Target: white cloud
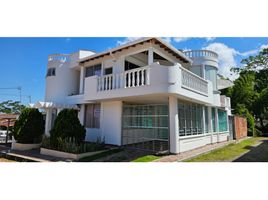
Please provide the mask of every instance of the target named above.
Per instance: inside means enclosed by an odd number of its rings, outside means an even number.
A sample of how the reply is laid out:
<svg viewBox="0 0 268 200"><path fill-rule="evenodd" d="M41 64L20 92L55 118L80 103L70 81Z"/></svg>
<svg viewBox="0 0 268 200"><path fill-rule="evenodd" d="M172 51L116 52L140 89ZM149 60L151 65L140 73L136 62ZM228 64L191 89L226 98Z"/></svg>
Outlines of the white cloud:
<svg viewBox="0 0 268 200"><path fill-rule="evenodd" d="M220 74L233 80L239 77L235 74L229 71L233 67L237 67L240 65L236 62L235 57L238 56L246 57L252 55L253 55L258 53L260 49L255 49L244 52L240 52L222 43L212 43L202 49L206 49L214 51L219 55L219 74ZM265 48L265 45L260 46L264 48Z"/></svg>
<svg viewBox="0 0 268 200"><path fill-rule="evenodd" d="M117 45L122 45L132 42L141 38L143 37L128 37L126 38L125 39L121 41L117 41Z"/></svg>
<svg viewBox="0 0 268 200"><path fill-rule="evenodd" d="M206 37L206 41L209 42L211 42L215 40L217 38L215 37Z"/></svg>
<svg viewBox="0 0 268 200"><path fill-rule="evenodd" d="M266 48L268 48L268 44L264 44L260 46L260 50L262 50Z"/></svg>
<svg viewBox="0 0 268 200"><path fill-rule="evenodd" d="M172 39L171 37L162 37L161 39L168 43L171 43Z"/></svg>
<svg viewBox="0 0 268 200"><path fill-rule="evenodd" d="M174 42L178 43L186 41L192 38L189 37L175 37L173 38Z"/></svg>
<svg viewBox="0 0 268 200"><path fill-rule="evenodd" d="M220 74L233 80L236 78L238 78L231 74L230 69L237 66L237 64L234 57L237 55L237 51L235 49L231 48L226 45L222 43L212 43L207 46L208 47L202 48L208 50L215 51L219 56L219 74Z"/></svg>

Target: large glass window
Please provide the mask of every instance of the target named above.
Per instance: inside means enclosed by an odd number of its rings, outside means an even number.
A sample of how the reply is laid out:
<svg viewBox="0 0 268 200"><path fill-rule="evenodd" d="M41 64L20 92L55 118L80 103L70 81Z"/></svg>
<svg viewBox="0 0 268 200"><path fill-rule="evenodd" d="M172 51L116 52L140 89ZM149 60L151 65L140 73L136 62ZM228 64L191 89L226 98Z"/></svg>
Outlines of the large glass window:
<svg viewBox="0 0 268 200"><path fill-rule="evenodd" d="M98 65L94 65L86 68L86 75L85 75L86 77L95 76L95 75L100 76L101 74L101 64L96 64Z"/></svg>
<svg viewBox="0 0 268 200"><path fill-rule="evenodd" d="M227 115L226 111L222 110L219 109L218 112L219 129L219 132L223 132L228 130L227 125Z"/></svg>
<svg viewBox="0 0 268 200"><path fill-rule="evenodd" d="M88 128L100 128L100 104L88 104L86 105L85 120L85 127Z"/></svg>
<svg viewBox="0 0 268 200"><path fill-rule="evenodd" d="M203 132L203 113L202 106L195 104L178 103L178 107L179 127L179 132L180 136L195 135L204 133Z"/></svg>
<svg viewBox="0 0 268 200"><path fill-rule="evenodd" d="M208 127L209 124L208 119L208 107L204 107L205 117L205 123L204 132L207 133L209 132Z"/></svg>
<svg viewBox="0 0 268 200"><path fill-rule="evenodd" d="M213 85L213 90L216 91L217 89L217 68L214 68L216 67L206 65L205 68L205 77L206 79L211 81Z"/></svg>

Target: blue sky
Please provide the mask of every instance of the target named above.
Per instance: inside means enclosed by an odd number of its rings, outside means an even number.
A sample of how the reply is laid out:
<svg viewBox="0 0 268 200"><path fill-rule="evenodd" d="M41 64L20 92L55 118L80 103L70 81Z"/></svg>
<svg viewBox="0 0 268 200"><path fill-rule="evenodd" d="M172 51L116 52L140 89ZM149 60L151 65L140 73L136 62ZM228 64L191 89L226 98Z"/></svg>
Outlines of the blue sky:
<svg viewBox="0 0 268 200"><path fill-rule="evenodd" d="M24 104L29 103L28 95L31 95L33 102L44 99L45 87L45 77L47 61L47 55L55 53L71 53L80 49L91 50L98 52L114 47L137 38L118 38L114 37L110 38L92 38L0 38L0 65L1 73L0 88L8 88L22 86L22 101ZM239 65L241 60L251 55L255 55L259 50L268 46L268 38L199 38L178 38L165 37L163 39L170 43L178 49L208 49L216 51L219 55L220 63L220 67L219 72L225 76L232 78L235 78L229 72L230 67ZM14 89L0 89L0 102L8 99L19 100L18 90Z"/></svg>

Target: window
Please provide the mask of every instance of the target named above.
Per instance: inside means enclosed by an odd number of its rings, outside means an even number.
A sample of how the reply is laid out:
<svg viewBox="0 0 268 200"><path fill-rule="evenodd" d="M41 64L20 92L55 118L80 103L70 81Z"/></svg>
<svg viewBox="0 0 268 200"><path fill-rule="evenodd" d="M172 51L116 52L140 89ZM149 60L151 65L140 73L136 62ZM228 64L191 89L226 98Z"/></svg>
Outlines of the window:
<svg viewBox="0 0 268 200"><path fill-rule="evenodd" d="M182 103L178 103L178 107L179 127L179 132L180 136L195 135L204 133L203 132L203 110L201 106L197 104L190 104Z"/></svg>
<svg viewBox="0 0 268 200"><path fill-rule="evenodd" d="M86 105L85 118L85 127L88 128L100 128L100 104L88 104Z"/></svg>
<svg viewBox="0 0 268 200"><path fill-rule="evenodd" d="M96 64L98 65L94 65L86 68L86 73L85 77L96 76L94 75L100 76L101 74L101 64Z"/></svg>
<svg viewBox="0 0 268 200"><path fill-rule="evenodd" d="M204 107L205 113L205 123L204 132L207 133L209 132L208 127L209 124L208 119L208 107Z"/></svg>
<svg viewBox="0 0 268 200"><path fill-rule="evenodd" d="M54 68L49 68L47 71L46 77L47 75L47 77L50 76L55 76L56 74L55 75L56 69Z"/></svg>
<svg viewBox="0 0 268 200"><path fill-rule="evenodd" d="M215 67L211 66L205 66L205 77L206 79L211 81L213 85L213 90L216 91L217 89L217 69Z"/></svg>
<svg viewBox="0 0 268 200"><path fill-rule="evenodd" d="M113 73L113 67L109 67L111 68L106 68L105 71L105 75L108 75Z"/></svg>
<svg viewBox="0 0 268 200"><path fill-rule="evenodd" d="M219 109L218 112L219 130L219 132L222 132L227 131L228 127L227 129L227 115L226 111L222 110Z"/></svg>

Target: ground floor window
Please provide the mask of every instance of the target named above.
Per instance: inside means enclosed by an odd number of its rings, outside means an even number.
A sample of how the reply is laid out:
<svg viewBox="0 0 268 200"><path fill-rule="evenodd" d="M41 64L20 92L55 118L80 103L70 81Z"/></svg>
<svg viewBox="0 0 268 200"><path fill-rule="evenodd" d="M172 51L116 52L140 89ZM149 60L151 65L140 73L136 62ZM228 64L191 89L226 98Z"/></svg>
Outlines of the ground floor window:
<svg viewBox="0 0 268 200"><path fill-rule="evenodd" d="M208 133L209 131L209 127L208 129L209 124L208 113L208 107L204 107L205 117L205 122L204 133Z"/></svg>
<svg viewBox="0 0 268 200"><path fill-rule="evenodd" d="M220 110L219 108L218 113L219 128L219 132L223 132L228 130L227 125L227 114L225 110Z"/></svg>
<svg viewBox="0 0 268 200"><path fill-rule="evenodd" d="M169 125L168 110L168 106L163 104L150 104L142 105L124 104L123 108L122 123L122 144L130 147L149 150L156 151L163 151L168 150Z"/></svg>
<svg viewBox="0 0 268 200"><path fill-rule="evenodd" d="M179 127L179 132L180 136L184 136L202 134L203 132L203 111L202 106L197 104L191 104L178 102L178 107Z"/></svg>
<svg viewBox="0 0 268 200"><path fill-rule="evenodd" d="M85 114L85 123L84 123L86 128L100 128L100 104L88 104L86 105Z"/></svg>
<svg viewBox="0 0 268 200"><path fill-rule="evenodd" d="M212 131L215 132L216 132L216 109L215 108L211 108L211 112L212 122Z"/></svg>

